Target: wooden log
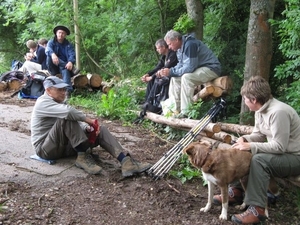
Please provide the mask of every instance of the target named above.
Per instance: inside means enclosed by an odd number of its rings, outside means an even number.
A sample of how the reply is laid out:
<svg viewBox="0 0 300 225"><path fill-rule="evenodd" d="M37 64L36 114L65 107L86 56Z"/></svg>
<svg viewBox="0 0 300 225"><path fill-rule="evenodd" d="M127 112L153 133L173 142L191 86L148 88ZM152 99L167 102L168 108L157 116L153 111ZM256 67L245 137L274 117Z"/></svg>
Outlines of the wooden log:
<svg viewBox="0 0 300 225"><path fill-rule="evenodd" d="M205 141L209 142L212 146L218 147L217 148L225 150L231 148L231 145L226 143L221 142L217 140L207 137L199 135L198 136L196 139L201 141Z"/></svg>
<svg viewBox="0 0 300 225"><path fill-rule="evenodd" d="M231 135L228 134L228 133L221 131L217 133L213 133L215 134L210 138L221 141L228 144L232 144L232 139Z"/></svg>
<svg viewBox="0 0 300 225"><path fill-rule="evenodd" d="M86 88L88 85L88 79L86 75L81 75L79 74L77 75L72 78L72 85L76 88Z"/></svg>
<svg viewBox="0 0 300 225"><path fill-rule="evenodd" d="M214 85L214 90L212 94L213 97L219 97L223 95L224 91L222 88L215 86Z"/></svg>
<svg viewBox="0 0 300 225"><path fill-rule="evenodd" d="M6 91L8 86L7 82L3 81L1 82L0 83L0 92Z"/></svg>
<svg viewBox="0 0 300 225"><path fill-rule="evenodd" d="M200 135L205 136L211 138L213 137L215 133L210 131L204 130L206 131L200 132Z"/></svg>
<svg viewBox="0 0 300 225"><path fill-rule="evenodd" d="M102 77L98 74L87 74L88 82L89 86L93 88L100 88L100 87L102 83Z"/></svg>
<svg viewBox="0 0 300 225"><path fill-rule="evenodd" d="M110 91L112 87L110 87L106 85L101 85L100 88L101 92L105 93L106 94Z"/></svg>
<svg viewBox="0 0 300 225"><path fill-rule="evenodd" d="M223 123L219 122L218 124L221 126L221 130L228 132L242 134L242 135L251 134L253 130L253 126L245 125L233 124L227 123Z"/></svg>
<svg viewBox="0 0 300 225"><path fill-rule="evenodd" d="M148 112L147 112L145 116L145 118L147 118L154 122L164 124L169 125L176 128L181 129L187 128L192 129L195 125L199 123L199 121L198 120L186 119L168 118L165 117L154 113ZM217 124L213 123L209 123L204 129L205 131L209 131L215 133L217 133L221 131L221 127Z"/></svg>
<svg viewBox="0 0 300 225"><path fill-rule="evenodd" d="M213 93L214 91L214 87L210 85L208 86L207 86L200 90L200 92L199 92L195 95L193 97L193 101L195 102L199 100L197 99L201 99L199 98L203 99L207 97Z"/></svg>
<svg viewBox="0 0 300 225"><path fill-rule="evenodd" d="M205 131L200 132L200 135L206 137L219 141L224 142L222 143L232 144L232 140L231 135L227 134L229 133L222 132L222 131L218 133L214 133L209 131L203 130Z"/></svg>
<svg viewBox="0 0 300 225"><path fill-rule="evenodd" d="M13 91L19 90L21 88L22 84L23 83L19 80L12 80L7 83L8 87L8 90L10 91L14 90Z"/></svg>
<svg viewBox="0 0 300 225"><path fill-rule="evenodd" d="M232 79L228 76L222 76L220 77L219 77L209 82L205 83L205 86L211 85L214 86L221 88L223 91L223 92L227 93L232 89L233 85Z"/></svg>
<svg viewBox="0 0 300 225"><path fill-rule="evenodd" d="M193 96L193 101L195 102L199 100L200 98L203 99L207 98L209 96L215 97L219 97L223 95L224 94L228 94L232 88L233 85L232 80L229 76L221 76L223 77L219 77L209 82L203 84L204 86L198 93ZM196 87L199 88L199 87L200 86Z"/></svg>

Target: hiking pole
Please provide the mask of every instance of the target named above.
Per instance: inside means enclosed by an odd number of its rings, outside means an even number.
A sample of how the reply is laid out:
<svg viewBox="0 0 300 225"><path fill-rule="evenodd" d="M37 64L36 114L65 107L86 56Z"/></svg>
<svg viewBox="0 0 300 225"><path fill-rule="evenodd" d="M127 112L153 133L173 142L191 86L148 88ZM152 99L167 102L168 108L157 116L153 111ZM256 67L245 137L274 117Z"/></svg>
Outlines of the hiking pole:
<svg viewBox="0 0 300 225"><path fill-rule="evenodd" d="M159 166L162 165L161 162L165 162L173 158L174 154L176 154L179 150L180 152L181 146L185 146L186 141L189 141L190 138L195 138L193 137L195 132L203 123L203 121L207 119L207 116L202 119L201 119L197 125L183 137L178 143L161 158L157 163L153 165L152 169L154 169Z"/></svg>
<svg viewBox="0 0 300 225"><path fill-rule="evenodd" d="M148 170L148 174L154 178L156 180L159 178L163 177L171 168L182 154L182 150L190 144L196 137L209 123L221 110L225 108L226 103L224 99L221 98L219 102L214 104L212 107L188 133L171 149L166 153L163 156L163 157Z"/></svg>
<svg viewBox="0 0 300 225"><path fill-rule="evenodd" d="M185 146L186 145L186 141L189 141L191 137L193 140L197 135L202 127L206 126L206 125L210 120L209 116L210 112L212 112L214 108L209 111L209 114L206 114L192 130L187 133L175 146L164 155L164 157L159 160L151 169L155 169L158 165L159 166L162 161L164 161L169 158L172 158L174 152L177 152L179 149L180 151L181 146Z"/></svg>

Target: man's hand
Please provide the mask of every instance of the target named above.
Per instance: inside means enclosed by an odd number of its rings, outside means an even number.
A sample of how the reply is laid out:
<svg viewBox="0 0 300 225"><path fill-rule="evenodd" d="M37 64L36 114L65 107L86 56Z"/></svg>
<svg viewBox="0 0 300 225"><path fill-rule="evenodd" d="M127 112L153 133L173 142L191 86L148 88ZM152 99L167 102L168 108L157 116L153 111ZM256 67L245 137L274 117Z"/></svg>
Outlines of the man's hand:
<svg viewBox="0 0 300 225"><path fill-rule="evenodd" d="M246 141L245 140L243 137L241 137L237 139L236 143L232 145L232 148L237 149L243 151L249 151L251 150L250 143L249 143Z"/></svg>
<svg viewBox="0 0 300 225"><path fill-rule="evenodd" d="M59 59L55 53L53 53L51 57L52 59L53 64L58 65L59 63Z"/></svg>
<svg viewBox="0 0 300 225"><path fill-rule="evenodd" d="M142 76L141 79L142 81L146 83L147 82L151 81L152 79L151 75L150 77L149 74L146 74Z"/></svg>
<svg viewBox="0 0 300 225"><path fill-rule="evenodd" d="M170 70L169 68L165 68L160 70L160 75L163 76L169 76Z"/></svg>
<svg viewBox="0 0 300 225"><path fill-rule="evenodd" d="M73 67L73 63L72 62L68 62L65 67L67 70L71 71Z"/></svg>

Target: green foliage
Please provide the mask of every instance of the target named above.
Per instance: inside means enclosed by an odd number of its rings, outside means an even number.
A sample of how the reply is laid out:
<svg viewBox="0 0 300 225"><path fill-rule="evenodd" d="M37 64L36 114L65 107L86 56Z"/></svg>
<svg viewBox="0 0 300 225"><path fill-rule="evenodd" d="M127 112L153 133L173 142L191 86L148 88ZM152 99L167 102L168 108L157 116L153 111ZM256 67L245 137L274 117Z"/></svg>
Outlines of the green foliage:
<svg viewBox="0 0 300 225"><path fill-rule="evenodd" d="M299 1L295 0L285 0L285 5L286 7L282 14L284 18L280 20L272 20L271 22L276 29L276 33L280 36L281 42L279 45L279 48L285 58L285 62L279 65L275 68L276 74L274 75L280 79L285 79L292 76L295 80L300 78L300 34L300 21L299 16L300 10L299 5Z"/></svg>
<svg viewBox="0 0 300 225"><path fill-rule="evenodd" d="M111 89L107 95L102 95L101 101L97 110L97 114L106 117L113 119L132 120L135 116L134 112L133 112L129 110L134 104L134 99L129 88L124 88L122 89L121 89L117 92L114 91L114 89Z"/></svg>
<svg viewBox="0 0 300 225"><path fill-rule="evenodd" d="M169 174L177 178L183 183L185 183L185 182L193 179L194 178L202 178L202 175L201 171L195 168L193 168L188 159L187 155L184 155L180 157L177 163L177 165L176 169L172 170L169 171ZM206 185L206 181L204 179L203 181L203 185Z"/></svg>
<svg viewBox="0 0 300 225"><path fill-rule="evenodd" d="M296 187L295 194L296 192L295 196L296 194L296 204L299 212L300 208L300 188L298 187Z"/></svg>
<svg viewBox="0 0 300 225"><path fill-rule="evenodd" d="M286 89L286 100L288 103L290 105L296 110L299 115L300 115L300 97L299 99L300 91L300 80L293 82L290 87Z"/></svg>
<svg viewBox="0 0 300 225"><path fill-rule="evenodd" d="M200 98L200 100L190 105L188 109L188 118L195 119L200 119L200 110L203 103L203 102Z"/></svg>
<svg viewBox="0 0 300 225"><path fill-rule="evenodd" d="M178 31L179 32L184 34L188 33L195 28L195 22L189 17L187 13L183 14L182 14L177 21L174 26L174 30Z"/></svg>
<svg viewBox="0 0 300 225"><path fill-rule="evenodd" d="M165 133L168 135L167 140L180 140L186 133L186 131L179 130L171 127L170 126L166 126L164 129Z"/></svg>
<svg viewBox="0 0 300 225"><path fill-rule="evenodd" d="M134 81L129 82L118 83L116 87L111 89L107 94L100 92L93 92L91 93L86 91L81 93L77 93L75 92L69 102L70 104L82 107L86 109L90 110L94 112L99 116L108 117L111 119L119 119L125 121L133 121L133 119L137 117L134 110L137 110L137 103L138 95L140 95L140 92L136 90Z"/></svg>

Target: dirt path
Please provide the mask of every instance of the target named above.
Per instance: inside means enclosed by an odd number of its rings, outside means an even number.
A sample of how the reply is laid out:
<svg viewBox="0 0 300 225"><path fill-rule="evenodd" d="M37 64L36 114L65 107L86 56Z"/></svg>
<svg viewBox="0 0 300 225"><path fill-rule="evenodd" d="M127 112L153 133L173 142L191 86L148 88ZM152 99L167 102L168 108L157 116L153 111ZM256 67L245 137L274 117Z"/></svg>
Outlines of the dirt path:
<svg viewBox="0 0 300 225"><path fill-rule="evenodd" d="M29 100L21 100L0 95L0 130L1 134L0 145L0 208L0 224L107 224L126 225L137 224L159 224L163 225L170 224L202 225L207 224L233 224L229 221L220 221L218 218L221 211L221 206L216 206L208 213L201 213L199 209L207 203L207 188L203 187L201 180L194 180L183 185L176 179L169 177L155 181L145 173L140 176L122 179L119 163L100 148L94 149L94 153L99 154L100 158L99 163L107 171L107 176L91 176L74 166L75 158L59 160L54 166L28 158L34 153L30 144L30 116L34 102ZM140 127L124 127L117 121L109 121L99 118L102 124L106 125L130 154L139 160L154 163L168 150L173 146ZM299 216L294 198L290 191L283 191L281 200L269 209L271 219L265 224L298 224ZM240 213L231 206L228 214Z"/></svg>

